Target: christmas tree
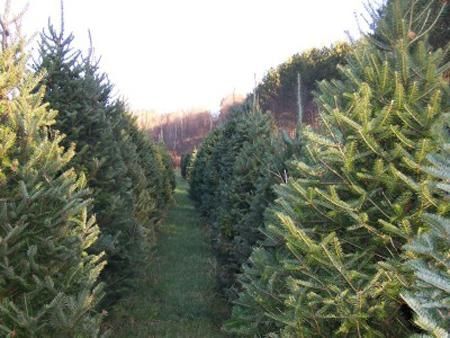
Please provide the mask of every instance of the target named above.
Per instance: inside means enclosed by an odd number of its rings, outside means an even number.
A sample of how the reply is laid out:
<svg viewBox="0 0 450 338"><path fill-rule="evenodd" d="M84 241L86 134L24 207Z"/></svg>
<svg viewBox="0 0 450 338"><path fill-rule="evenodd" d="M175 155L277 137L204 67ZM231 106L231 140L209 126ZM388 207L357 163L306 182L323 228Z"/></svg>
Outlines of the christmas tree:
<svg viewBox="0 0 450 338"><path fill-rule="evenodd" d="M349 57L347 66L340 68L344 81L321 82L317 98L323 123L319 132L305 128L302 132L305 144L290 166L288 183L277 188L277 199L266 222L267 248L255 251L241 280L244 290L235 305L233 319L228 326L231 332L262 335L271 333L289 337L334 336L404 336L412 331L399 290L407 285L411 275L403 266L402 246L420 231L424 212L439 212L434 205L420 196L427 193L428 174L419 169L427 163L427 154L436 151L439 143L434 131L448 105L448 84L443 78L448 66L444 61L444 51L430 49L426 36L435 21L426 9L416 11L413 0L395 0L390 3L386 13L377 24L377 35L361 41ZM263 266L261 257L274 257L269 265Z"/></svg>
<svg viewBox="0 0 450 338"><path fill-rule="evenodd" d="M219 281L230 298L235 298L235 283L236 273L240 272L241 265L248 257L253 246L260 237L259 224L257 219L259 211L264 209L266 198L270 198L270 187L259 181L264 177L276 179L277 171L277 155L284 153L284 146L278 137L273 119L270 115L258 111L242 113L238 120L239 127L237 132L243 133L238 142L242 142L234 154L234 163L228 180L222 183L220 199L216 202L222 206L217 209L217 227L219 231L216 238L216 248L220 254ZM251 211L255 212L251 216L255 223L245 222L245 218Z"/></svg>
<svg viewBox="0 0 450 338"><path fill-rule="evenodd" d="M64 138L53 126L58 113L43 103L44 89L38 86L41 78L30 73L26 68L27 58L21 43L9 46L4 42L0 58L0 249L0 292L2 296L0 304L0 335L6 337L98 337L101 315L94 310L103 295L102 286L96 281L105 263L102 252L96 255L89 252L100 234L95 219L90 212L92 203L84 175L71 168L71 160L75 154L73 146L63 148Z"/></svg>
<svg viewBox="0 0 450 338"><path fill-rule="evenodd" d="M220 128L216 128L204 139L199 150L194 166L192 170L192 175L190 185L190 196L195 202L202 215L206 216L210 212L209 203L212 203L214 193L218 178L209 168L212 155L215 149L216 144L219 142L222 130Z"/></svg>
<svg viewBox="0 0 450 338"><path fill-rule="evenodd" d="M432 194L423 197L437 205L440 214L425 214L423 218L427 230L418 234L410 243L404 246L410 259L407 263L412 269L416 278L415 282L402 296L410 307L415 311L416 315L415 323L432 337L448 337L448 331L450 327L450 306L449 302L450 294L450 223L448 215L450 210L449 198L450 194L450 147L448 135L448 129L446 129L447 139L439 153L428 156L432 166L423 169L434 178L430 181L430 190Z"/></svg>
<svg viewBox="0 0 450 338"><path fill-rule="evenodd" d="M107 251L108 265L101 277L109 285L107 301L112 302L133 285L131 277L139 270L139 257L143 258L143 248L155 242L155 222L159 218L171 196L173 182L169 182L172 168L163 161L167 160L160 147L152 144L137 128L132 118L127 114L125 105L119 100L112 100L112 87L106 75L99 70L99 66L93 55L92 48L85 58L80 52L72 49L73 35L65 36L63 19L59 33L50 23L47 30L41 34L40 59L36 66L37 70L45 70L45 76L41 82L46 86L45 98L52 108L58 109L60 113L56 122L56 127L67 136L65 140L66 144L75 143L78 152L74 160L75 166L86 173L89 185L94 191L94 209L102 234L95 248L99 251Z"/></svg>
<svg viewBox="0 0 450 338"><path fill-rule="evenodd" d="M192 155L191 153L181 154L180 165L181 176L185 179L187 179L187 169L191 161L191 157Z"/></svg>

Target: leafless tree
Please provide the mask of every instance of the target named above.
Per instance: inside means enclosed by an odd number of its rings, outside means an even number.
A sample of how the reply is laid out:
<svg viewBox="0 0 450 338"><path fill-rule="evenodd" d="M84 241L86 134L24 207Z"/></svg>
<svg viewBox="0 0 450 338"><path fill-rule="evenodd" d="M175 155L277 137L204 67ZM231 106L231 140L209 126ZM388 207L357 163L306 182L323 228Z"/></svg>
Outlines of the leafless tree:
<svg viewBox="0 0 450 338"><path fill-rule="evenodd" d="M21 26L22 18L28 8L27 4L19 13L15 14L11 14L11 0L6 0L4 9L0 17L0 30L1 42L2 50L5 50L8 46L16 41L21 35Z"/></svg>

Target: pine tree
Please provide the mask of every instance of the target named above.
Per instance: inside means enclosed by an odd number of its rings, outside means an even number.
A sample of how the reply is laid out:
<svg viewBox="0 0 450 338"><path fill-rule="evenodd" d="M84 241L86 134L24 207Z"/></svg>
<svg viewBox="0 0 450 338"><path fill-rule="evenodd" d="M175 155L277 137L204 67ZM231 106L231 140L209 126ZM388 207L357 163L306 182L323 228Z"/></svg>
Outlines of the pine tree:
<svg viewBox="0 0 450 338"><path fill-rule="evenodd" d="M102 253L95 255L89 252L100 233L94 217L90 215L92 201L86 188L85 176L70 168L75 147L63 148L64 137L53 128L57 112L43 103L44 90L38 86L40 78L31 74L26 67L27 57L20 43L3 50L0 57L0 251L0 292L2 296L0 304L0 335L6 337L98 337L101 315L95 312L96 305L103 296L102 285L98 284L97 279L105 263Z"/></svg>
<svg viewBox="0 0 450 338"><path fill-rule="evenodd" d="M423 213L436 212L434 204L421 196L429 196L426 183L429 175L418 169L427 163L426 154L437 150L438 142L433 131L448 107L448 84L442 77L448 66L443 61L445 56L442 50L431 51L425 36L433 22L432 17L414 11L413 0L396 0L391 3L388 12L377 25L381 40L370 37L360 43L350 57L347 66L340 68L344 81L321 82L317 97L323 126L318 133L305 128L302 133L305 145L289 168L290 178L287 184L277 188L277 201L270 211L274 217L266 222L265 232L272 245L267 254L258 256L279 258L279 265L267 266L258 271L254 256L250 258L246 276L242 277L244 290L235 306L231 331L238 333L254 326L253 334L280 334L286 337L338 336L393 337L403 336L411 332L412 328L403 312L404 304L398 294L412 276L403 268L402 246L419 232ZM259 300L272 298L274 306L268 306ZM257 327L248 318L264 318ZM269 278L264 274L268 271L278 271Z"/></svg>
<svg viewBox="0 0 450 338"><path fill-rule="evenodd" d="M414 272L416 280L411 288L402 294L403 298L416 314L415 323L432 337L437 337L441 338L449 336L450 319L450 220L448 216L450 209L449 197L450 193L450 145L447 139L447 143L443 144L441 153L428 157L433 166L424 170L434 177L430 189L435 195L434 201L438 204L440 214L425 214L423 218L428 230L420 233L408 244L403 247L410 257L408 264Z"/></svg>

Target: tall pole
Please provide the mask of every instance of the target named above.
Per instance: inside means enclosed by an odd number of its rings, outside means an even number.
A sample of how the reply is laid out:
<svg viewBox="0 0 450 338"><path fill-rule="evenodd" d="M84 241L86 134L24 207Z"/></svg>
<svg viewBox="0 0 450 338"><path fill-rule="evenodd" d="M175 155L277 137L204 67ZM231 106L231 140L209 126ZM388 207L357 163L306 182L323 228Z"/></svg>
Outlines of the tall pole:
<svg viewBox="0 0 450 338"><path fill-rule="evenodd" d="M300 136L301 132L303 113L303 110L301 94L301 74L297 72L297 102L298 106L297 119L297 125L296 132L297 140Z"/></svg>

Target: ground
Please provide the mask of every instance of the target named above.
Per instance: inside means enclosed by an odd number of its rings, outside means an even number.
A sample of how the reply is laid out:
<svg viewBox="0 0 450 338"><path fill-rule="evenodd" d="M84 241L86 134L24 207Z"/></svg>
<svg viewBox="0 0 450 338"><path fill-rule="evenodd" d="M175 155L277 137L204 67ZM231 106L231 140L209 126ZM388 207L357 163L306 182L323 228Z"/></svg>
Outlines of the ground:
<svg viewBox="0 0 450 338"><path fill-rule="evenodd" d="M107 321L111 331L111 336L116 338L145 337L188 337L197 338L206 337L210 338L227 336L219 330L223 320L227 315L228 308L225 302L216 290L215 277L216 264L205 229L201 224L199 217L188 196L188 184L178 175L174 203L162 225L158 246L154 249L155 255L149 261L142 276L137 282L137 289L119 303L109 317Z"/></svg>

